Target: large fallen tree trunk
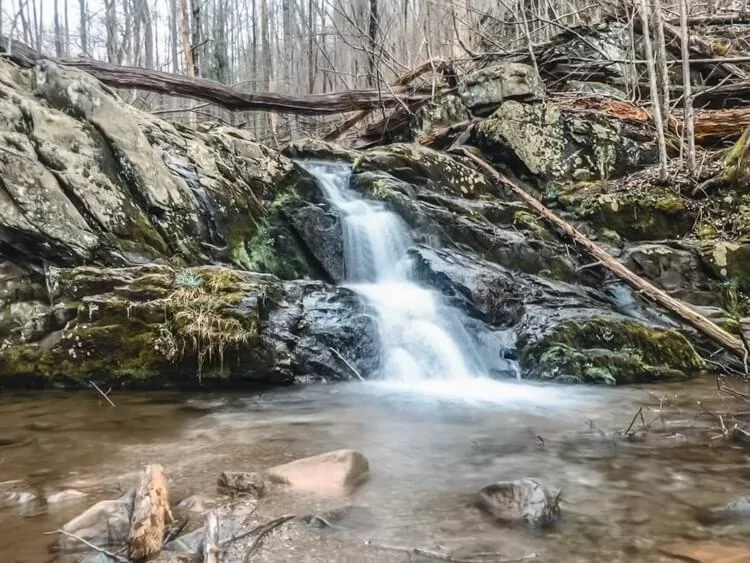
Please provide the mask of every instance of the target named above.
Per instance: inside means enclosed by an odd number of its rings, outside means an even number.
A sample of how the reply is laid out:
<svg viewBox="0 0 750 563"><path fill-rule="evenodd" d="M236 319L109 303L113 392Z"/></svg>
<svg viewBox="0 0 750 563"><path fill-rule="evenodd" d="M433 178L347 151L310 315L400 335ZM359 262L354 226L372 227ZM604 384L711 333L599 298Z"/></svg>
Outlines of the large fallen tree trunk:
<svg viewBox="0 0 750 563"><path fill-rule="evenodd" d="M644 279L638 276L568 223L555 214L527 192L499 172L488 163L468 150L462 152L483 170L498 182L506 186L543 218L581 246L612 273L648 298L661 305L728 351L746 363L748 352L743 342L714 323Z"/></svg>
<svg viewBox="0 0 750 563"><path fill-rule="evenodd" d="M238 111L269 111L292 114L330 114L388 108L403 104L419 103L431 98L435 93L432 88L421 89L398 86L383 91L377 88L301 96L273 93L251 93L207 79L188 77L155 70L121 66L90 59L58 59L45 56L22 43L11 41L5 36L0 36L0 54L20 66L27 68L51 62L85 71L112 88L136 89L206 101L229 110ZM445 91L439 88L438 93Z"/></svg>

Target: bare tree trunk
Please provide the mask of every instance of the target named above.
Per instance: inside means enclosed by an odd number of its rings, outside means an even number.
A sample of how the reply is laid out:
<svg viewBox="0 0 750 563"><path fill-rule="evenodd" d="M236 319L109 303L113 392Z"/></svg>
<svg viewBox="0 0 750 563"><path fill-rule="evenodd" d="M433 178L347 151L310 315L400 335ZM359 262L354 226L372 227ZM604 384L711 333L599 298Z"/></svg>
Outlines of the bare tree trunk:
<svg viewBox="0 0 750 563"><path fill-rule="evenodd" d="M117 22L115 0L104 0L105 6L106 49L108 62L115 64L119 63L118 56Z"/></svg>
<svg viewBox="0 0 750 563"><path fill-rule="evenodd" d="M69 56L70 52L70 35L69 12L69 4L68 0L64 0L64 52L65 56Z"/></svg>
<svg viewBox="0 0 750 563"><path fill-rule="evenodd" d="M188 76L194 76L194 67L192 55L193 51L190 40L190 35L189 30L190 26L188 9L186 0L179 0L179 4L181 13L180 23L185 66L185 70Z"/></svg>
<svg viewBox="0 0 750 563"><path fill-rule="evenodd" d="M146 68L156 68L154 62L154 44L153 25L150 8L149 9L148 0L141 0L141 5L144 39L145 63Z"/></svg>
<svg viewBox="0 0 750 563"><path fill-rule="evenodd" d="M63 45L63 36L60 22L59 5L59 0L54 0L53 5L53 14L54 36L55 54L58 58L63 56L64 52Z"/></svg>
<svg viewBox="0 0 750 563"><path fill-rule="evenodd" d="M648 9L647 0L640 0L640 16L642 21L643 35L645 44L646 58L649 76L650 88L653 114L656 131L659 156L659 177L660 181L666 181L668 177L666 143L657 80L657 74L655 64L648 18Z"/></svg>
<svg viewBox="0 0 750 563"><path fill-rule="evenodd" d="M315 71L314 42L315 24L316 18L314 17L313 6L314 0L308 0L307 27L308 34L307 51L308 77L308 93L312 94L314 90L315 80Z"/></svg>
<svg viewBox="0 0 750 563"><path fill-rule="evenodd" d="M696 156L692 91L691 76L689 58L689 39L688 16L688 9L687 0L680 0L681 45L683 70L684 112L684 119L685 125L684 130L687 140L687 163L690 174L694 176L696 171Z"/></svg>
<svg viewBox="0 0 750 563"><path fill-rule="evenodd" d="M370 87L375 86L378 80L378 71L377 66L379 55L377 51L377 40L379 24L378 4L377 0L369 0L368 43L369 41L369 69L367 83Z"/></svg>
<svg viewBox="0 0 750 563"><path fill-rule="evenodd" d="M662 112L665 122L666 127L671 111L670 103L669 74L667 63L667 55L663 13L661 0L654 0L654 22L656 34L656 49L658 69L661 85L661 92Z"/></svg>
<svg viewBox="0 0 750 563"><path fill-rule="evenodd" d="M202 44L201 11L201 5L200 0L191 0L191 10L192 14L191 25L191 43L193 66L193 76L201 76L201 52L203 48Z"/></svg>
<svg viewBox="0 0 750 563"><path fill-rule="evenodd" d="M170 5L170 31L172 67L174 73L179 73L178 48L178 13L179 9L178 4L178 0L171 0Z"/></svg>
<svg viewBox="0 0 750 563"><path fill-rule="evenodd" d="M80 46L81 50L85 56L90 56L88 33L88 21L87 23L88 13L86 0L79 0L79 24Z"/></svg>

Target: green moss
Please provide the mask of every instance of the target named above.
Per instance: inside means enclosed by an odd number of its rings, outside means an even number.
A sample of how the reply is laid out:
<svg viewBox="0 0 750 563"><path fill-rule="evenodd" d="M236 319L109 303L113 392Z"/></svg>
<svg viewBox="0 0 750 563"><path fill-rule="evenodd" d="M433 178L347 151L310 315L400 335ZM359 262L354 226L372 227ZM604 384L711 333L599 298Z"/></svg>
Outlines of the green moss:
<svg viewBox="0 0 750 563"><path fill-rule="evenodd" d="M393 192L386 181L382 179L375 179L372 184L372 189L370 194L373 198L381 200L386 200L393 196Z"/></svg>
<svg viewBox="0 0 750 563"><path fill-rule="evenodd" d="M513 224L519 228L527 230L535 236L536 238L544 240L549 240L553 239L549 232L537 215L523 210L519 210L514 213Z"/></svg>
<svg viewBox="0 0 750 563"><path fill-rule="evenodd" d="M605 228L601 228L598 233L598 238L603 241L613 244L618 244L622 243L622 238L617 231L611 229Z"/></svg>
<svg viewBox="0 0 750 563"><path fill-rule="evenodd" d="M135 221L131 230L131 240L138 246L142 246L161 255L168 256L171 254L168 245L155 227L151 223L144 213L139 210L135 218Z"/></svg>
<svg viewBox="0 0 750 563"><path fill-rule="evenodd" d="M652 327L630 320L605 317L594 317L565 322L541 340L530 345L521 344L521 362L531 376L544 379L560 379L584 382L628 383L683 378L705 369L705 364L684 336L676 331Z"/></svg>
<svg viewBox="0 0 750 563"><path fill-rule="evenodd" d="M594 190L570 191L559 195L557 202L558 206L590 222L599 230L606 228L615 231L627 240L656 240L670 238L679 238L692 232L697 216L694 210L686 208L683 200L677 195L666 189L649 188L648 190L635 190L604 194Z"/></svg>

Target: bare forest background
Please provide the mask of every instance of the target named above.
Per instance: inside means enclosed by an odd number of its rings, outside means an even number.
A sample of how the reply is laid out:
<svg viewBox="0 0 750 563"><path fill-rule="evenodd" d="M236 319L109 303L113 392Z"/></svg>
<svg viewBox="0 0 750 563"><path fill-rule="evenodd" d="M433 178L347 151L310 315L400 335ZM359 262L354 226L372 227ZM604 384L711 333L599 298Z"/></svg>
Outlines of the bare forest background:
<svg viewBox="0 0 750 563"><path fill-rule="evenodd" d="M459 66L491 51L499 54L530 49L571 27L596 24L611 5L585 0L0 0L0 29L3 34L56 58L81 57L211 79L244 91L302 95L373 87L388 92L390 82L426 61L444 59ZM279 115L262 112L232 112L201 102L149 92L123 91L122 96L130 103L174 121L210 120L249 129L258 138L278 142L300 134L331 130L342 116ZM643 8L668 20L680 20L680 3L655 0L616 0L617 8L632 12L634 20ZM746 12L747 0L686 1L688 17ZM646 66L634 64L634 71L648 82Z"/></svg>

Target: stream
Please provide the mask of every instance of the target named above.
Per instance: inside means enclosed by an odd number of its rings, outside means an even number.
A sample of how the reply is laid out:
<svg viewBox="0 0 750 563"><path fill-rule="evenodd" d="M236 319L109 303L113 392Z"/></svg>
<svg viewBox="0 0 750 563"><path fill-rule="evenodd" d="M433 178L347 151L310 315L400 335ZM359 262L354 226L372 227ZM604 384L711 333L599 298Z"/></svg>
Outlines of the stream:
<svg viewBox="0 0 750 563"><path fill-rule="evenodd" d="M342 530L312 530L295 538L288 554L268 555L266 561L404 561L406 556L362 549L364 540L423 548L477 549L517 556L536 552L538 561L669 561L656 552L660 544L722 536L722 541L745 539L750 525L703 526L692 508L719 505L747 493L750 473L746 451L721 440L710 443L715 430L712 420L696 419L696 399L710 408L721 408L713 381L621 388L551 386L494 382L470 397L447 399L443 387L436 386L435 393L406 391L385 383L315 385L251 394L112 393L117 408L112 408L93 392L4 395L0 416L0 562L37 563L53 560L46 547L54 540L45 535L98 500L119 496L118 489L134 486L145 463L162 463L168 476L172 504L192 494L216 496L216 478L222 470L258 470L298 458L344 447L359 449L370 461L371 479L348 499L319 499L279 490L262 501L268 514L302 514L353 504L364 512ZM563 517L556 527L545 532L498 526L471 506L472 494L491 481L532 476L562 490ZM643 440L628 441L620 435L643 404L646 422L658 416L661 399L665 420L653 422ZM88 496L44 504L38 499L73 488Z"/></svg>

